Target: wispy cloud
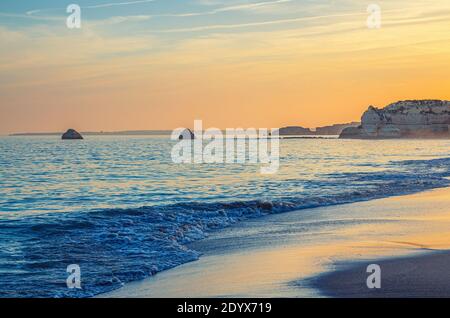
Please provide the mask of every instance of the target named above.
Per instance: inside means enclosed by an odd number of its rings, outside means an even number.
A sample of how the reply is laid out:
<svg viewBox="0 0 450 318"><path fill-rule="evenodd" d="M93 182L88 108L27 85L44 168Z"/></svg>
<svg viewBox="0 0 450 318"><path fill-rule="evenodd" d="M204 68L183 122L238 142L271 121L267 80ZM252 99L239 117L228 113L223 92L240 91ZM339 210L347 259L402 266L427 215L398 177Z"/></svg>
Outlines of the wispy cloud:
<svg viewBox="0 0 450 318"><path fill-rule="evenodd" d="M311 16L307 17L291 18L271 20L265 21L244 23L230 24L223 24L209 25L194 27L171 29L158 31L163 33L184 32L193 32L210 30L227 29L233 29L250 27L272 25L289 23L305 21L309 21L330 18L350 17L355 16L364 16L368 15L364 12L353 12L349 13L337 14L329 15Z"/></svg>
<svg viewBox="0 0 450 318"><path fill-rule="evenodd" d="M157 0L137 0L135 1L116 2L104 3L103 4L84 6L80 8L85 9L91 9L104 8L120 6L124 6L141 4L146 3L154 2ZM45 9L39 9L31 10L26 12L26 15L31 16L33 16L40 13L54 11L63 9L61 8L47 8Z"/></svg>
<svg viewBox="0 0 450 318"><path fill-rule="evenodd" d="M0 12L0 16L2 17L13 18L32 19L33 20L52 21L60 21L64 19L63 17L51 16L42 16L25 14L9 13L4 12Z"/></svg>
<svg viewBox="0 0 450 318"><path fill-rule="evenodd" d="M118 6L123 6L140 4L145 3L154 2L157 0L138 0L136 1L118 2L107 3L95 5L88 6L82 7L84 8L91 9L102 8Z"/></svg>
<svg viewBox="0 0 450 318"><path fill-rule="evenodd" d="M358 12L348 12L336 14L310 16L294 18L276 19L263 21L226 24L217 24L180 28L152 31L155 33L172 33L195 32L214 30L224 30L245 28L274 25L321 20L326 20L340 18L356 17L366 17L367 13L363 10ZM405 24L417 24L441 21L444 19L448 19L449 11L445 10L429 12L423 11L419 11L419 13L411 16L397 16L389 18L385 15L399 13L403 15L409 13L403 9L392 9L383 11L383 14L385 18L383 24L385 27ZM366 26L362 22L360 26ZM364 22L365 18L360 21Z"/></svg>
<svg viewBox="0 0 450 318"><path fill-rule="evenodd" d="M147 17L186 17L199 16L214 15L220 13L234 11L241 11L273 6L286 3L292 2L294 0L274 0L272 1L268 1L249 3L237 5L227 6L220 7L212 10L192 12L159 14L147 15ZM105 8L119 6L135 5L140 4L154 2L157 0L139 0L137 1L119 2L107 3L95 5L86 6L80 7L83 9L92 9ZM45 9L39 9L31 10L26 12L26 16L20 16L23 17L38 17L38 14L45 13L43 12L60 11L64 8L47 8Z"/></svg>
<svg viewBox="0 0 450 318"><path fill-rule="evenodd" d="M272 6L285 3L292 2L292 0L276 0L274 1L270 1L250 3L238 5L228 6L223 7L207 11L197 12L180 13L176 14L169 14L161 15L159 16L182 17L193 16L212 15L224 12L234 11L249 10L264 7Z"/></svg>

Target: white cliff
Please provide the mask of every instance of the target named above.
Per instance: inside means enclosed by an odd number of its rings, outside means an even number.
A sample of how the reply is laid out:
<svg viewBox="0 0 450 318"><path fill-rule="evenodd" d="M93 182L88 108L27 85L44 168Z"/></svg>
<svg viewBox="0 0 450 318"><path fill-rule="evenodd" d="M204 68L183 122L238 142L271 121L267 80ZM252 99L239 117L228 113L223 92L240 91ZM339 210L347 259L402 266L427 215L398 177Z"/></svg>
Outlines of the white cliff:
<svg viewBox="0 0 450 318"><path fill-rule="evenodd" d="M381 110L371 105L362 117L361 124L359 127L351 127L343 130L341 134L341 138L366 138L364 139L376 138L450 138L450 101L432 100L415 100L411 101L402 101L391 104Z"/></svg>

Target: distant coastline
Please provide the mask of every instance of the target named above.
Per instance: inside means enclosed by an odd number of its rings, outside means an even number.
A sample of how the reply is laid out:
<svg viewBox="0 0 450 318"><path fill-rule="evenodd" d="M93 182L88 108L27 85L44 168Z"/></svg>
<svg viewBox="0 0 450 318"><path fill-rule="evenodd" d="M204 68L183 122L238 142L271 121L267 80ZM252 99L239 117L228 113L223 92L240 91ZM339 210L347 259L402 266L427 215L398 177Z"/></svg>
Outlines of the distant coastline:
<svg viewBox="0 0 450 318"><path fill-rule="evenodd" d="M335 124L327 126L318 127L313 129L300 126L292 126L279 128L280 136L338 136L341 134L342 130L348 127L356 127L360 125L359 121L350 123L340 124ZM97 132L93 131L87 132L79 132L85 136L156 136L170 136L173 132L170 130L127 130L125 131L115 131L109 132L103 131ZM7 135L9 136L61 136L64 132L42 132L30 133L27 132L23 133L13 133Z"/></svg>

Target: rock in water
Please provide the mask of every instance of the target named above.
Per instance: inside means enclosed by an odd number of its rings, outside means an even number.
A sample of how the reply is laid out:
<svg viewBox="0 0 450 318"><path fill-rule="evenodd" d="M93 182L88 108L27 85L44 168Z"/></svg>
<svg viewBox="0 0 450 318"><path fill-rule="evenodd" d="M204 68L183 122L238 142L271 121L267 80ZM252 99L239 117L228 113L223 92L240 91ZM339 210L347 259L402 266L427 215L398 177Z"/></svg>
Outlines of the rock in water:
<svg viewBox="0 0 450 318"><path fill-rule="evenodd" d="M195 134L189 129L185 129L179 136L179 140L191 140L195 139Z"/></svg>
<svg viewBox="0 0 450 318"><path fill-rule="evenodd" d="M402 101L391 104L381 110L371 105L363 115L360 127L353 127L345 129L341 133L340 138L358 138L365 139L398 138L450 138L450 101L432 100L415 100L411 101Z"/></svg>
<svg viewBox="0 0 450 318"><path fill-rule="evenodd" d="M79 140L83 139L82 135L75 130L73 129L68 129L67 132L62 135L62 139L65 140Z"/></svg>

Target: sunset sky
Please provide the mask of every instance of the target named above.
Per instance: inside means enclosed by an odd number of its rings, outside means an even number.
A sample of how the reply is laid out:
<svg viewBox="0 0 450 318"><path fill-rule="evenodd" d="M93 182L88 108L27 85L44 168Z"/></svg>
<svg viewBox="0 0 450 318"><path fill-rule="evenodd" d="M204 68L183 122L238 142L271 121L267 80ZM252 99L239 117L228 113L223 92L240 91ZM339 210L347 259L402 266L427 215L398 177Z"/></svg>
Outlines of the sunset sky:
<svg viewBox="0 0 450 318"><path fill-rule="evenodd" d="M192 126L194 119L202 119L207 127L279 127L289 125L315 126L358 120L368 105L382 106L401 99L450 99L450 0L369 0L100 0L49 0L31 1L1 0L0 5L0 133L61 131L71 128L83 131L94 130L169 129ZM66 7L71 3L79 4L82 11L82 29L66 28ZM382 28L370 29L366 26L367 6L375 2L382 8Z"/></svg>

